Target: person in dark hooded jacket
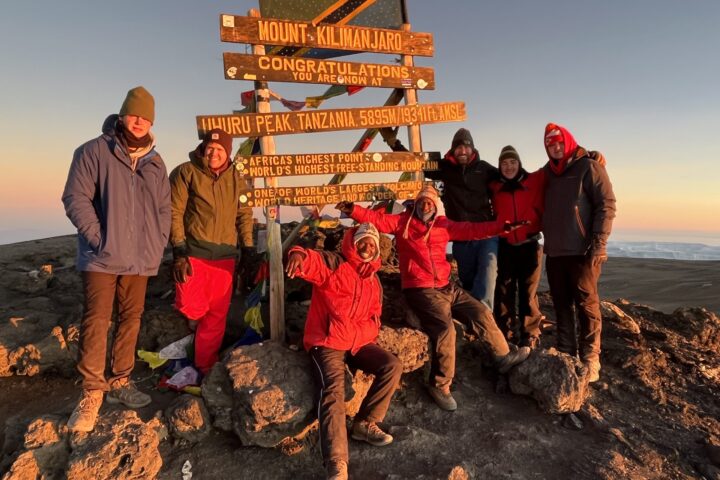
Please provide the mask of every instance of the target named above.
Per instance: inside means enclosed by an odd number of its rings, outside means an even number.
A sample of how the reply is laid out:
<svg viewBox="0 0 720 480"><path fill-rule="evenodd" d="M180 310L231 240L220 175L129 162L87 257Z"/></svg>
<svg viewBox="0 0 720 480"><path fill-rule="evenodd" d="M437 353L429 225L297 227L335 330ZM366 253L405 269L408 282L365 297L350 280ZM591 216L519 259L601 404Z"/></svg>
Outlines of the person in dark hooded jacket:
<svg viewBox="0 0 720 480"><path fill-rule="evenodd" d="M495 220L496 216L492 201L491 182L499 178L499 173L496 167L481 159L469 131L461 127L454 135L450 149L439 163L439 171L425 171L425 177L443 182L444 187L442 199L446 215L450 220L458 222L466 221L483 222ZM452 245L452 254L458 264L458 275L463 287L477 299L483 302L492 310L494 306L494 294L496 285L497 267L498 237L492 237L481 240L454 241Z"/></svg>
<svg viewBox="0 0 720 480"><path fill-rule="evenodd" d="M544 169L546 177L545 202L542 224L545 237L546 271L557 319L557 348L562 352L579 356L587 367L590 382L599 380L601 335L602 322L597 285L603 263L607 260L606 246L616 212L616 201L611 182L605 169L599 162L591 161L588 152L577 144L570 132L562 126L550 123L545 128L544 143L549 159Z"/></svg>
<svg viewBox="0 0 720 480"><path fill-rule="evenodd" d="M117 115L111 115L104 122L102 135L78 147L75 151L62 198L66 213L78 231L77 269L83 274L84 308L80 331L79 351L77 368L83 378L82 395L67 424L69 430L85 432L93 430L106 391L108 403L121 403L131 408L139 408L150 403L150 396L136 389L129 378L134 366L135 350L149 277L156 275L167 243L170 225L170 191L165 164L155 149L155 138L151 131L155 118L154 97L141 85L129 91ZM105 376L108 331L117 302L117 326L112 346L111 377Z"/></svg>
<svg viewBox="0 0 720 480"><path fill-rule="evenodd" d="M363 223L345 232L342 245L342 258L330 267L321 253L295 246L289 251L286 272L290 278L299 277L313 284L311 302L305 327L303 342L315 366L314 373L319 388L318 403L318 417L320 425L320 443L329 479L347 479L348 449L345 416L345 364L376 376L355 417L351 433L353 439L364 441L375 446L383 446L392 442L392 436L381 430L377 423L383 420L402 373L402 366L397 358L374 343L379 333L382 305L382 288L376 273L381 264L379 252L379 233L371 223Z"/></svg>
<svg viewBox="0 0 720 480"><path fill-rule="evenodd" d="M493 200L499 221L516 222L520 220L530 221L527 228L515 231L500 239L498 254L498 276L496 288L495 317L507 339L511 339L520 345L535 348L539 343L541 315L537 295L537 289L541 278L542 256L542 247L539 243L544 200L545 174L542 169L529 174L523 167L519 154L511 145L503 148L499 156L499 169L501 176L499 180L492 182Z"/></svg>
<svg viewBox="0 0 720 480"><path fill-rule="evenodd" d="M251 208L242 206L238 198L248 186L242 174L231 159L232 151L232 138L223 130L215 129L206 133L201 143L189 154L190 160L176 167L170 174L172 193L172 225L170 239L173 248L174 260L173 270L176 287L175 307L195 325L194 357L195 365L205 375L217 361L226 326L226 317L231 303L233 279L240 240L243 254L247 255L252 249L253 216Z"/></svg>
<svg viewBox="0 0 720 480"><path fill-rule="evenodd" d="M507 224L500 222L456 222L437 214L440 204L438 192L431 185L426 185L417 195L415 205L410 209L398 215L369 210L349 202L341 202L335 207L358 222L372 222L381 232L395 235L403 293L407 304L419 319L422 328L429 336L432 347L431 371L428 392L439 407L448 411L457 410L457 404L450 391L455 372L456 331L452 319L460 320L478 337L480 342L488 349L500 371L504 373L517 364L525 360L530 352L530 348L524 347L512 352L497 325L491 311L484 303L477 300L450 280L450 265L446 257L446 249L449 241L466 241L509 233L525 223Z"/></svg>

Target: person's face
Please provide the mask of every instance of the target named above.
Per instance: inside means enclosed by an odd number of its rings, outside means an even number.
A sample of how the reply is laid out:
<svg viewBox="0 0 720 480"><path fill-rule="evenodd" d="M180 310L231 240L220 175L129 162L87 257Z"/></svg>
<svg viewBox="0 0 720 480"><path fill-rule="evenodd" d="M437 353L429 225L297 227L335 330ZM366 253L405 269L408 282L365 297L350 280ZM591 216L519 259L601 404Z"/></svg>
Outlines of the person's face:
<svg viewBox="0 0 720 480"><path fill-rule="evenodd" d="M453 151L453 157L457 160L459 164L463 165L467 164L470 160L473 153L473 149L469 145L461 144L456 147Z"/></svg>
<svg viewBox="0 0 720 480"><path fill-rule="evenodd" d="M500 170L502 175L507 179L513 179L518 174L519 170L519 161L514 158L505 158L500 161Z"/></svg>
<svg viewBox="0 0 720 480"><path fill-rule="evenodd" d="M550 158L557 160L561 160L563 158L564 150L564 142L558 142L547 146L547 150Z"/></svg>
<svg viewBox="0 0 720 480"><path fill-rule="evenodd" d="M369 237L364 237L356 243L356 249L359 256L364 260L371 259L375 257L377 253L377 247L374 241Z"/></svg>
<svg viewBox="0 0 720 480"><path fill-rule="evenodd" d="M416 208L419 213L424 215L434 213L435 209L435 205L434 205L433 201L426 197L421 197L416 204Z"/></svg>
<svg viewBox="0 0 720 480"><path fill-rule="evenodd" d="M217 169L222 167L226 163L227 159L227 154L224 148L220 144L213 142L206 145L204 154L208 160L208 166L213 169Z"/></svg>
<svg viewBox="0 0 720 480"><path fill-rule="evenodd" d="M151 128L152 124L149 120L135 115L123 115L120 119L123 124L128 131L132 133L135 137L139 139L147 135Z"/></svg>

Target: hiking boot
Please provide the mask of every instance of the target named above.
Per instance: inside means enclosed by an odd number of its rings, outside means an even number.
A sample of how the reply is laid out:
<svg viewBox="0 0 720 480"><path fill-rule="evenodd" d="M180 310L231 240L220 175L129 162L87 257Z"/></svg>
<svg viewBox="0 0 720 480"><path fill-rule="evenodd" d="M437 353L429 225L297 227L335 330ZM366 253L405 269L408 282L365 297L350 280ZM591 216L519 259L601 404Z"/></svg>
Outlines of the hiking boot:
<svg viewBox="0 0 720 480"><path fill-rule="evenodd" d="M356 440L364 441L374 446L384 446L390 444L393 440L392 436L382 431L376 423L365 421L358 421L353 423L351 437Z"/></svg>
<svg viewBox="0 0 720 480"><path fill-rule="evenodd" d="M499 372L503 374L507 373L512 367L526 360L532 350L527 346L519 347L516 351L512 351L506 355L498 359L497 364Z"/></svg>
<svg viewBox="0 0 720 480"><path fill-rule="evenodd" d="M101 405L103 401L103 390L83 390L80 400L72 413L67 424L68 429L75 432L91 432L94 428Z"/></svg>
<svg viewBox="0 0 720 480"><path fill-rule="evenodd" d="M327 463L326 471L328 480L348 480L348 465L346 461L340 460L332 460Z"/></svg>
<svg viewBox="0 0 720 480"><path fill-rule="evenodd" d="M593 360L585 362L585 366L587 370L588 383L592 383L598 381L600 377L600 370L601 366L599 361L595 360L594 362Z"/></svg>
<svg viewBox="0 0 720 480"><path fill-rule="evenodd" d="M438 406L442 409L448 411L455 411L457 408L457 404L455 400L450 392L449 386L445 387L439 387L429 386L428 391L430 395Z"/></svg>
<svg viewBox="0 0 720 480"><path fill-rule="evenodd" d="M111 384L111 390L107 395L107 399L108 403L115 404L121 403L130 408L141 408L151 403L151 397L148 395L139 391L129 379L126 377L115 381Z"/></svg>

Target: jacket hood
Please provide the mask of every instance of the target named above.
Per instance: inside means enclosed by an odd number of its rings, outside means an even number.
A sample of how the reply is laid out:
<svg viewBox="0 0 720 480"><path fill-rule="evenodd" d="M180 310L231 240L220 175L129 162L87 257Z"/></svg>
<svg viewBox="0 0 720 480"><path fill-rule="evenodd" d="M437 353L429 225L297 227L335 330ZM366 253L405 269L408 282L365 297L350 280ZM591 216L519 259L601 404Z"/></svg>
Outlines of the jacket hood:
<svg viewBox="0 0 720 480"><path fill-rule="evenodd" d="M548 154L550 168L557 176L562 174L573 157L578 146L573 136L565 127L552 123L548 123L545 128L544 141L546 152L548 152L548 146L555 143L562 142L564 145L563 157L559 160L554 159Z"/></svg>
<svg viewBox="0 0 720 480"><path fill-rule="evenodd" d="M119 114L110 114L103 122L101 130L103 134L114 136L116 133L116 125L119 119Z"/></svg>
<svg viewBox="0 0 720 480"><path fill-rule="evenodd" d="M377 255L375 259L369 262L364 262L357 252L354 241L354 237L357 232L358 227L354 227L346 230L343 238L342 249L342 253L347 262L353 267L361 278L368 278L377 272L381 266L381 262L380 255Z"/></svg>

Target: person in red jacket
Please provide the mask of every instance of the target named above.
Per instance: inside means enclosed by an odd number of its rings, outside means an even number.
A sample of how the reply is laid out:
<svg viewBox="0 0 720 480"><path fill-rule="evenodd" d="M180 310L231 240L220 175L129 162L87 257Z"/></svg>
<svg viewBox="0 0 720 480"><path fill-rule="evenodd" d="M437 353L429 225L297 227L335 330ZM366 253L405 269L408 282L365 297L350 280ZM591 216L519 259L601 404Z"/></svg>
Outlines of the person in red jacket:
<svg viewBox="0 0 720 480"><path fill-rule="evenodd" d="M463 241L487 238L509 232L520 226L522 222L514 225L501 222L455 222L437 214L440 204L438 192L428 184L418 193L414 207L398 215L388 214L363 208L350 202L341 202L335 207L359 222L372 222L381 232L395 235L403 293L409 306L418 318L424 331L430 338L433 352L431 365L429 393L439 407L448 411L457 410L457 403L449 391L455 371L455 340L456 334L453 317L465 324L490 351L501 373L505 373L513 366L525 360L531 351L525 347L512 352L497 325L489 308L450 280L450 265L446 257L448 241L458 240Z"/></svg>
<svg viewBox="0 0 720 480"><path fill-rule="evenodd" d="M521 160L515 148L510 145L503 147L499 157L499 167L501 179L492 183L493 201L497 214L497 220L517 223L520 219L529 221L529 227L515 231L500 239L498 254L498 276L495 294L495 318L506 337L522 346L537 347L539 343L541 315L537 295L537 289L540 281L542 264L542 247L539 243L545 184L545 175L542 169L529 174L522 166Z"/></svg>
<svg viewBox="0 0 720 480"><path fill-rule="evenodd" d="M314 285L303 341L315 367L314 373L320 390L318 408L321 447L329 479L347 479L348 449L345 416L345 364L376 376L354 420L351 435L353 439L364 441L375 446L383 446L392 442L393 437L381 430L377 423L383 420L402 373L402 366L397 358L377 345L375 341L379 332L382 303L382 288L376 273L381 264L379 252L379 233L371 223L364 223L345 232L342 247L342 258L336 268L331 268L319 252L298 247L289 250L286 272L290 278L301 277Z"/></svg>

